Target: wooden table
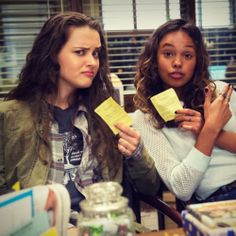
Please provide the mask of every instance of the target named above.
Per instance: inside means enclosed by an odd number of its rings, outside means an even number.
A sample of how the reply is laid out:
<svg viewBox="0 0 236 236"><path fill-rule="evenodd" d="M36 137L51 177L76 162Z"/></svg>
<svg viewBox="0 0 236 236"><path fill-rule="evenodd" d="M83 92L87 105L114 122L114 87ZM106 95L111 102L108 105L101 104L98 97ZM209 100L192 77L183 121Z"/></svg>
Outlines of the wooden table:
<svg viewBox="0 0 236 236"><path fill-rule="evenodd" d="M145 233L141 234L137 234L137 236L184 236L186 235L183 230L182 228L176 228L174 229L163 230L156 232ZM69 229L68 232L67 236L77 236L78 234L78 232L76 228L72 228L74 229Z"/></svg>
<svg viewBox="0 0 236 236"><path fill-rule="evenodd" d="M162 230L161 231L146 233L141 234L137 234L137 236L183 236L187 235L185 234L183 229L181 228L176 228L172 229Z"/></svg>

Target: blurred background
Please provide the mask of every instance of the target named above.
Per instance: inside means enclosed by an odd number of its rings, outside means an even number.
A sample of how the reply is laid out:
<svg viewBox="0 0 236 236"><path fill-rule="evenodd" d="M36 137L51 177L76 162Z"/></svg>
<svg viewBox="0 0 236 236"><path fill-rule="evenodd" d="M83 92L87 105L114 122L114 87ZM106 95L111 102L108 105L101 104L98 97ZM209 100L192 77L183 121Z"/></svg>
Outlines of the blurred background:
<svg viewBox="0 0 236 236"><path fill-rule="evenodd" d="M226 80L236 86L236 0L0 0L0 97L2 97L17 84L17 78L20 70L25 61L25 56L30 49L34 38L47 18L59 12L68 11L72 10L81 12L94 17L102 22L108 44L110 69L114 76L120 79L123 87L125 109L129 112L133 110L132 101L132 97L135 92L133 85L133 81L137 59L145 42L152 32L156 28L167 20L181 17L190 20L200 27L203 34L210 55L211 63L209 70L213 79L218 80Z"/></svg>

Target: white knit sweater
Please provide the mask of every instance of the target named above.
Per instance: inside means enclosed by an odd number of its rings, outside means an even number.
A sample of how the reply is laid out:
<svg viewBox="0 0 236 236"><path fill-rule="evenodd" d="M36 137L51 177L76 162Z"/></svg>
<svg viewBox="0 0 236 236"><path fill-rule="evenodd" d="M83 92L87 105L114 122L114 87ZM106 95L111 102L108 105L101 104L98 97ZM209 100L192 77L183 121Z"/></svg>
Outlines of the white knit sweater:
<svg viewBox="0 0 236 236"><path fill-rule="evenodd" d="M165 128L159 129L155 128L152 122L149 118L149 115L145 114L138 110L134 114L134 127L140 131L144 144L155 162L158 171L162 179L170 190L180 199L185 201L190 199L193 193L196 192L197 197L202 200L206 198L220 187L233 181L236 180L236 154L227 151L214 146L211 157L206 156L194 147L196 139L190 131L184 131L177 128ZM236 93L233 91L230 104L233 114L231 118L224 128L224 130L228 130L236 132ZM226 83L218 81L216 83L218 92L222 90Z"/></svg>

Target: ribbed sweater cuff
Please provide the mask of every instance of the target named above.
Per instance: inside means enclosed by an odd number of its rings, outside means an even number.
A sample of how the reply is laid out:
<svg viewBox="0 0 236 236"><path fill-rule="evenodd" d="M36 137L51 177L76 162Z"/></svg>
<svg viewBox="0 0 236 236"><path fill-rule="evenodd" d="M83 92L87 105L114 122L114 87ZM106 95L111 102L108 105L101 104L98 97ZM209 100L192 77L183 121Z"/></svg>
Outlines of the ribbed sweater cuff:
<svg viewBox="0 0 236 236"><path fill-rule="evenodd" d="M204 154L194 147L193 147L189 153L188 156L183 162L188 166L188 165L197 170L201 172L205 172L205 171L208 167L210 160L211 162L211 157L208 156Z"/></svg>

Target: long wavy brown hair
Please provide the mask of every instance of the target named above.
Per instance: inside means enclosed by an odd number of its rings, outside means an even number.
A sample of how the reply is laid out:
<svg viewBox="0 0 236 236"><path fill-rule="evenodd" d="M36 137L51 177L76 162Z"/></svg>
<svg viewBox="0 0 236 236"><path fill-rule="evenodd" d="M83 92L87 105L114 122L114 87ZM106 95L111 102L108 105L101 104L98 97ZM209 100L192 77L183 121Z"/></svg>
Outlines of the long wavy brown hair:
<svg viewBox="0 0 236 236"><path fill-rule="evenodd" d="M109 75L109 71L107 49L106 43L102 29L98 21L81 13L73 12L67 12L65 13L58 14L48 19L44 24L41 30L37 36L34 42L31 50L26 57L26 62L20 73L18 86L10 92L6 99L8 100L15 99L30 103L34 103L34 113L39 114L42 102L47 96L57 94L60 70L60 66L57 60L57 56L60 51L67 41L69 36L69 30L73 27L79 27L88 26L98 32L100 36L101 46L99 53L99 59L100 63L98 72L90 88L83 89L79 89L71 105L77 105L82 104L86 107L89 118L92 123L88 130L94 130L97 135L97 139L92 141L92 153L98 158L100 157L99 162L100 166L105 160L111 172L115 174L119 166L115 165L116 161L115 156L112 154L117 147L117 140L108 127L96 114L94 110L99 104L114 93L112 84ZM45 141L47 141L50 127L49 126L50 122L53 118L53 111L49 111L46 121L42 122L45 124ZM98 149L100 141L104 144L106 155L101 158Z"/></svg>
<svg viewBox="0 0 236 236"><path fill-rule="evenodd" d="M137 92L134 97L135 107L145 113L150 114L152 118L158 122L158 128L173 126L173 122L164 122L152 104L150 100L152 96L165 90L162 80L158 72L157 63L157 52L161 41L166 34L175 31L185 31L191 38L195 46L197 56L196 65L192 79L185 85L182 91L181 97L185 107L195 109L203 114L204 92L205 87L211 85L214 90L215 86L210 77L208 70L209 60L208 54L204 43L202 35L198 27L182 19L174 19L176 20L171 20L165 23L155 30L145 45L137 64L137 70L134 82Z"/></svg>

